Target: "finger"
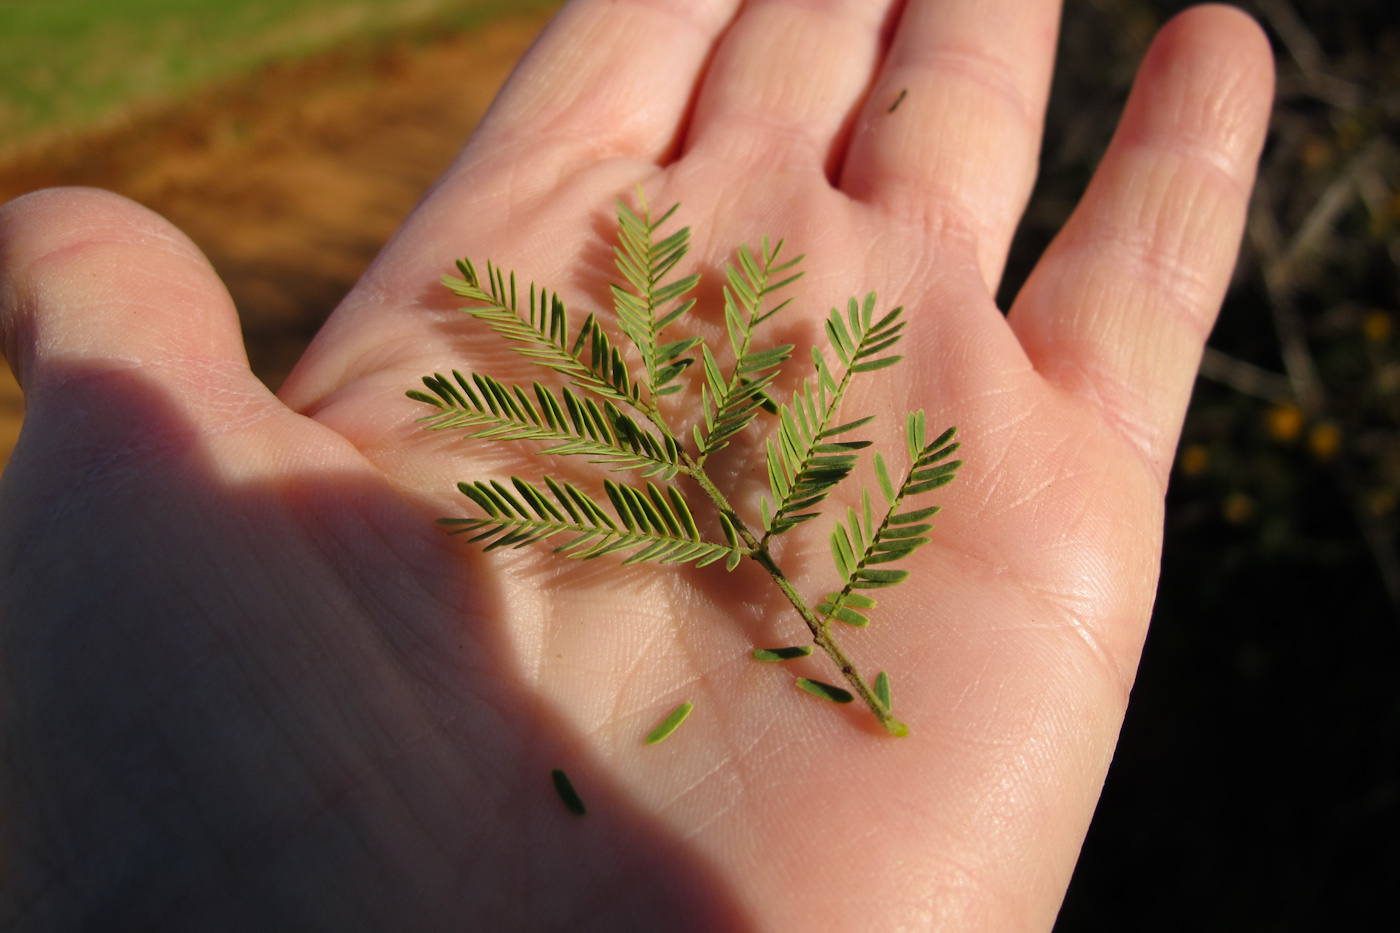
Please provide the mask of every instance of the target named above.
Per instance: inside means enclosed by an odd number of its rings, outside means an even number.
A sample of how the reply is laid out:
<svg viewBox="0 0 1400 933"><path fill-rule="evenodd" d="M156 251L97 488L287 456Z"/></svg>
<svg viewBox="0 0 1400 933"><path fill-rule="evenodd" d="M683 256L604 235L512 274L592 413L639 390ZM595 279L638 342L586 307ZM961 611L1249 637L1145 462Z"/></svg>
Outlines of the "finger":
<svg viewBox="0 0 1400 933"><path fill-rule="evenodd" d="M102 437L101 415L74 404L74 388L79 379L89 388L79 395L100 398L102 380L114 373L132 373L162 385L198 431L218 419L221 429L261 417L276 401L249 371L236 314L226 290L198 249L173 226L141 206L105 191L58 189L30 194L0 208L0 330L6 355L26 395L26 421L16 454L18 460L37 430L74 450L80 445L124 444L130 439Z"/></svg>
<svg viewBox="0 0 1400 933"><path fill-rule="evenodd" d="M697 103L685 152L700 152L727 165L801 165L828 171L837 139L867 87L880 53L882 28L890 9L890 0L756 0L747 5L717 50Z"/></svg>
<svg viewBox="0 0 1400 933"><path fill-rule="evenodd" d="M925 215L973 248L989 290L995 291L1011 240L1033 184L1053 63L1060 6L1058 0L909 0L900 20L890 52L856 125L838 185L849 195L893 212Z"/></svg>
<svg viewBox="0 0 1400 933"><path fill-rule="evenodd" d="M1105 417L1140 449L1164 483L1202 349L1222 301L1238 249L1272 95L1272 61L1268 43L1253 20L1230 7L1216 6L1188 10L1162 29L1143 64L1113 140L1081 203L1041 260L1012 307L1009 320L1033 364L1046 379L1102 408Z"/></svg>
<svg viewBox="0 0 1400 933"><path fill-rule="evenodd" d="M574 0L558 14L516 68L476 134L476 141L532 152L537 158L552 157L554 172L568 165L613 157L656 161L674 148L680 126L693 99L695 85L711 53L714 42L728 24L740 0Z"/></svg>
<svg viewBox="0 0 1400 933"><path fill-rule="evenodd" d="M404 351L407 339L396 311L424 281L434 281L463 254L487 260L505 255L542 277L583 244L573 221L598 209L598 191L607 191L604 201L635 186L675 149L701 73L740 0L574 0L559 13L521 61L459 158L420 204L325 325L281 387L281 398L294 410L313 413L335 390L384 365L386 347ZM586 170L593 184L568 185ZM419 354L429 349L421 334L413 335Z"/></svg>

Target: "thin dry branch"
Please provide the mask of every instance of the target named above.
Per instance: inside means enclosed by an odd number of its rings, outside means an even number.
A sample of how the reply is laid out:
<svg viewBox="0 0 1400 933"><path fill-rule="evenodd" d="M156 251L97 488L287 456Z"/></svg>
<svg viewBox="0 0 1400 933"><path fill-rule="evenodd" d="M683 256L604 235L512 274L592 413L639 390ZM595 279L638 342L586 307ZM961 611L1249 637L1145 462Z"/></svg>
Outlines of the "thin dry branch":
<svg viewBox="0 0 1400 933"><path fill-rule="evenodd" d="M1364 191L1367 180L1389 148L1387 143L1377 138L1356 155L1321 194L1292 237L1286 243L1273 211L1268 181L1261 177L1251 207L1248 233L1250 244L1258 255L1283 359L1296 402L1310 420L1321 421L1327 417L1327 401L1318 369L1308 345L1304 323L1294 299L1304 263L1323 251L1340 216ZM1391 527L1368 507L1363 480L1350 452L1344 446L1336 458L1335 471L1337 481L1349 502L1357 525L1372 555L1392 604L1400 610L1400 557ZM1212 364L1239 380L1246 370L1225 366L1218 357Z"/></svg>
<svg viewBox="0 0 1400 933"><path fill-rule="evenodd" d="M1321 416L1325 401L1321 380L1307 343L1304 324L1293 300L1293 283L1294 263L1281 261L1287 254L1279 227L1270 205L1270 192L1265 178L1259 178L1251 208L1248 230L1249 241L1261 260L1263 276L1283 360L1296 402L1309 417Z"/></svg>
<svg viewBox="0 0 1400 933"><path fill-rule="evenodd" d="M1255 0L1255 6L1283 43L1289 54L1308 79L1315 79L1323 70L1324 54L1316 39L1288 0Z"/></svg>
<svg viewBox="0 0 1400 933"><path fill-rule="evenodd" d="M1292 384L1288 378L1226 354L1211 347L1206 347L1200 364L1199 375L1244 394L1277 404L1292 404L1297 401Z"/></svg>

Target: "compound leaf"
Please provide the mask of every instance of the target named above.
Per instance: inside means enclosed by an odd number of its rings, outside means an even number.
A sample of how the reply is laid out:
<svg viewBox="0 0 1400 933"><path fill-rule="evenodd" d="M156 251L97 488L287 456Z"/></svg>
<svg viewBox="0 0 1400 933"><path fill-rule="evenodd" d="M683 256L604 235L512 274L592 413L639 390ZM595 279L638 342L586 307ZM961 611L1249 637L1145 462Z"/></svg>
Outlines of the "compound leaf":
<svg viewBox="0 0 1400 933"><path fill-rule="evenodd" d="M617 517L616 521L593 499L573 485L545 477L548 496L537 487L517 477L511 477L511 489L496 481L459 482L458 489L485 512L485 516L439 519L456 533L470 533L472 541L485 543L486 550L507 546L518 548L562 534L574 535L554 552L585 560L612 553L632 551L622 562L695 563L698 567L723 559L736 561L750 552L737 543L716 544L702 540L692 514L682 495L671 486L664 493L650 482L640 489L606 480L604 486Z"/></svg>
<svg viewBox="0 0 1400 933"><path fill-rule="evenodd" d="M507 386L487 375L476 373L469 378L454 369L451 380L439 373L422 378L431 393L409 393L411 398L434 405L438 410L418 420L430 430L463 430L465 437L502 441L533 440L549 442L540 452L555 455L583 455L591 462L609 464L615 469L637 469L645 476L675 477L680 465L680 450L669 434L659 437L645 429L606 398L600 407L595 401L578 397L566 385L558 394L537 382L532 385L533 400L518 386Z"/></svg>
<svg viewBox="0 0 1400 933"><path fill-rule="evenodd" d="M739 268L731 264L726 267L727 283L723 290L726 327L734 360L732 371L726 376L707 346L703 351L706 382L706 404L702 407L705 431L696 431L699 462L726 446L732 437L748 426L760 410L775 411L775 405L766 390L794 348L790 344L755 350L751 348L755 328L783 307L787 301L765 311L765 302L772 293L796 280L801 272L775 282L775 275L792 268L802 257L781 264L776 261L784 243L780 241L773 247L765 237L762 244L761 259L755 258L745 244L738 249Z"/></svg>
<svg viewBox="0 0 1400 933"><path fill-rule="evenodd" d="M838 620L855 625L868 625L868 616L856 610L875 605L873 599L856 591L882 588L898 584L907 578L910 571L882 566L904 559L932 539L925 534L933 525L923 521L938 511L935 506L900 512L904 500L952 481L962 461L944 462L959 446L950 442L956 429L948 429L931 444L923 444L926 417L921 409L906 418L906 437L914 453L909 470L896 490L881 456L875 456L876 476L889 509L877 524L868 490L863 490L861 515L849 508L846 523L838 521L831 534L833 560L843 587L817 606L826 620ZM863 602L851 602L858 597Z"/></svg>

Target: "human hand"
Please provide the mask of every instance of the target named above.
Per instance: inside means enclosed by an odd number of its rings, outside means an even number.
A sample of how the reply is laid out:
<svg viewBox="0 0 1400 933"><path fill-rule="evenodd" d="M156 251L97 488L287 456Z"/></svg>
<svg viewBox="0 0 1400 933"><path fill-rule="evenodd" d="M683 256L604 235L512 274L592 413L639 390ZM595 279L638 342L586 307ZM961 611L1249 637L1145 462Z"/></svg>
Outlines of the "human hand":
<svg viewBox="0 0 1400 933"><path fill-rule="evenodd" d="M1194 9L1166 26L1145 63L1116 138L1081 205L1004 318L991 298L1034 173L1059 8L1054 2L779 0L575 0L531 51L460 158L347 298L275 399L247 371L232 305L202 256L165 222L109 194L55 190L0 210L0 327L27 399L25 432L0 486L4 853L0 919L15 927L354 928L607 929L1033 929L1052 925L1112 754L1156 588L1165 483L1196 364L1232 267L1271 95L1269 49L1253 23L1227 8ZM807 254L783 341L813 341L828 307L871 288L909 315L898 379L873 378L848 410L878 412L889 440L913 407L960 429L966 462L908 582L884 593L872 627L846 639L857 658L890 670L909 738L889 739L862 709L838 710L790 687L791 673L751 662L752 646L801 642L805 630L758 573L569 563L535 549L485 555L430 522L464 510L454 482L529 468L495 449L420 432L403 392L427 371L511 366L436 282L456 257L491 258L583 307L606 304L611 270L595 243L639 183L654 206L680 202L701 270L720 268L735 244L768 234ZM824 543L814 530L793 576L804 593L829 585ZM680 734L652 749L640 737L682 699L698 707ZM554 800L547 772L564 766L591 807L580 822ZM734 453L731 479L741 500L763 478Z"/></svg>

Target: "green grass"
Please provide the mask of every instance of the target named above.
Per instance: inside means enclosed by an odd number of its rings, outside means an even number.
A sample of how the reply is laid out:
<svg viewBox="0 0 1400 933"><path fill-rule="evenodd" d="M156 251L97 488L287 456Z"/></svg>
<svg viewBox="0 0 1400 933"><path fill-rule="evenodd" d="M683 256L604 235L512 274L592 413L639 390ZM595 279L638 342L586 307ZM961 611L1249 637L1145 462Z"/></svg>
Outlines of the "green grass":
<svg viewBox="0 0 1400 933"><path fill-rule="evenodd" d="M558 0L3 0L0 4L0 149L50 129L81 129L134 104L171 99L203 83L251 69L270 61L297 58L349 39L386 34L431 23L447 28L466 28L502 13L531 11L556 5Z"/></svg>

